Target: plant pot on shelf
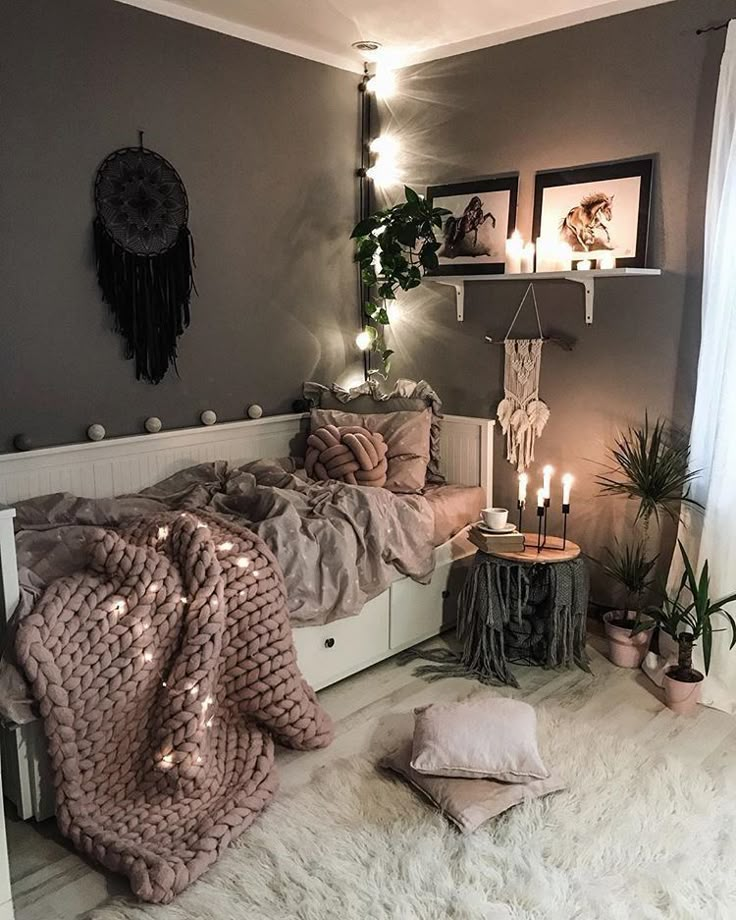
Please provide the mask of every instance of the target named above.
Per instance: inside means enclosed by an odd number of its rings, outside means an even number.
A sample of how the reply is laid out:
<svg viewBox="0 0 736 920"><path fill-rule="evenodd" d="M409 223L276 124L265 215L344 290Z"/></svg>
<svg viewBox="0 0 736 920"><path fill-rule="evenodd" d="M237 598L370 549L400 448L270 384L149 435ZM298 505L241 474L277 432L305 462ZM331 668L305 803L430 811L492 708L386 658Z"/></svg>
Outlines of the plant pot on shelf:
<svg viewBox="0 0 736 920"><path fill-rule="evenodd" d="M704 675L695 669L683 669L678 666L671 666L664 675L664 685L665 700L667 707L677 714L684 715L690 715L695 712L700 701Z"/></svg>
<svg viewBox="0 0 736 920"><path fill-rule="evenodd" d="M645 629L632 636L632 630L635 620L635 616L633 612L618 611L614 610L605 614L603 618L605 631L608 642L608 658L619 667L633 669L640 668L648 651L655 626L654 622L649 629Z"/></svg>

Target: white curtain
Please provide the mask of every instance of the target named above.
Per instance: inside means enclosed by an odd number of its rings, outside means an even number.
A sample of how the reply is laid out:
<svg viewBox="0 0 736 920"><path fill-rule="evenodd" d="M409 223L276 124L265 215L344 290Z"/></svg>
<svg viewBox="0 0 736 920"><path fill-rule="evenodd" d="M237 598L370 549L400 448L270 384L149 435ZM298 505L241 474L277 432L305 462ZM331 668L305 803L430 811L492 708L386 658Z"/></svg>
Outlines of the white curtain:
<svg viewBox="0 0 736 920"><path fill-rule="evenodd" d="M703 505L705 511L685 510L679 535L691 560L700 566L708 559L712 580L712 598L736 591L736 19L729 24L721 67L714 122L706 207L702 317L702 332L694 413L691 432L691 469L701 471L690 494ZM714 639L710 676L703 685L703 703L736 713L736 648L729 654L730 633L717 633ZM678 550L673 561L670 582L678 582L682 571ZM649 674L657 679L665 662L660 661L658 672Z"/></svg>

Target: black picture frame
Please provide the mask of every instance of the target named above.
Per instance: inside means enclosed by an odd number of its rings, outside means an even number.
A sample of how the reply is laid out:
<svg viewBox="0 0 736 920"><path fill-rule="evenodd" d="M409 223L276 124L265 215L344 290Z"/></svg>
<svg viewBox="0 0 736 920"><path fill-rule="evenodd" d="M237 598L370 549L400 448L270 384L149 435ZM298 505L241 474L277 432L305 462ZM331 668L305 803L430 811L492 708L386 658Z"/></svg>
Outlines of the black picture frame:
<svg viewBox="0 0 736 920"><path fill-rule="evenodd" d="M653 157L642 158L539 172L536 176L533 218L533 238L535 242L540 235L543 217L543 202L545 190L564 186L590 183L592 187L601 181L640 177L639 203L636 215L636 244L635 255L630 257L617 257L616 267L645 268L647 260L652 184L654 161Z"/></svg>
<svg viewBox="0 0 736 920"><path fill-rule="evenodd" d="M426 197L431 203L440 198L472 196L488 192L509 192L508 212L508 220L504 240L510 237L516 228L519 178L517 173L504 175L442 184L427 187ZM503 274L505 269L505 250L497 261L472 264L472 256L466 256L467 261L452 264L442 263L438 269L426 272L427 276L443 276Z"/></svg>

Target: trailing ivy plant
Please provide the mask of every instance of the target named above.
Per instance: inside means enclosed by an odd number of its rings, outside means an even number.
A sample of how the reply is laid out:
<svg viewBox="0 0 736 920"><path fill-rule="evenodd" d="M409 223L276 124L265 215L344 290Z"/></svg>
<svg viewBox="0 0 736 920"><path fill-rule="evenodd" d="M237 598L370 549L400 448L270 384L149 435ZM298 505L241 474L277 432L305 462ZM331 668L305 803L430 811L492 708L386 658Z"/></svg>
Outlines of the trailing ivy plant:
<svg viewBox="0 0 736 920"><path fill-rule="evenodd" d="M388 326L390 321L385 301L395 300L398 290L407 291L418 286L425 271L437 269L439 265L437 253L441 245L434 232L442 229L443 217L451 212L445 208L433 207L431 203L409 187L404 186L405 201L394 206L377 212L357 224L350 237L356 240L356 260L359 264L363 284L369 289L375 289L378 301L372 299L363 304L364 314L377 326ZM382 357L384 373L388 373L392 351L386 348L383 336L377 332L370 348Z"/></svg>

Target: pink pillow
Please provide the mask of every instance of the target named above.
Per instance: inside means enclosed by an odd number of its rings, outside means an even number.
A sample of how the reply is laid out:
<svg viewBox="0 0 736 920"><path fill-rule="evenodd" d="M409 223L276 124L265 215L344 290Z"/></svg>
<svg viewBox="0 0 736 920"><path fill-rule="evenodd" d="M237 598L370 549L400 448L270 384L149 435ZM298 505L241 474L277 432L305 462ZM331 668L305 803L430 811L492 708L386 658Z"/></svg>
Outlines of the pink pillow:
<svg viewBox="0 0 736 920"><path fill-rule="evenodd" d="M430 453L431 410L426 408L423 412L405 411L377 414L359 414L336 410L312 409L310 429L314 434L317 429L332 425L338 428L351 427L360 427L374 434L381 434L386 445L387 475L385 488L395 493L415 493L424 490Z"/></svg>
<svg viewBox="0 0 736 920"><path fill-rule="evenodd" d="M415 710L415 727L411 767L419 773L437 776L477 779L482 778L513 784L527 783L531 780L547 779L550 775L541 759L537 746L536 713L532 707L521 701L481 694L464 701L448 704L434 704Z"/></svg>
<svg viewBox="0 0 736 920"><path fill-rule="evenodd" d="M397 774L424 796L461 830L466 833L472 832L490 819L525 801L531 800L565 789L565 785L554 777L530 781L525 784L518 783L510 784L488 779L463 779L428 776L417 772L411 768L412 742L408 740L400 749L382 759L378 765Z"/></svg>
<svg viewBox="0 0 736 920"><path fill-rule="evenodd" d="M351 484L378 487L385 486L387 475L386 445L381 433L373 433L360 426L337 427L332 424L315 430L308 436L305 468L308 476L322 481L337 480Z"/></svg>

